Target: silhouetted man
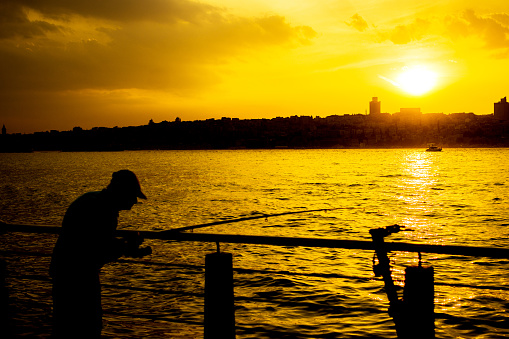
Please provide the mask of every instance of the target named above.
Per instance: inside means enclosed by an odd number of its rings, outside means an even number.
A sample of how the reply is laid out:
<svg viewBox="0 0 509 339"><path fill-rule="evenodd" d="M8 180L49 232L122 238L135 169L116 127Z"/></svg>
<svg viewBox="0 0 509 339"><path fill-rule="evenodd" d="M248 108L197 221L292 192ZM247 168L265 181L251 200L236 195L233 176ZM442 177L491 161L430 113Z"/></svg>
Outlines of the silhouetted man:
<svg viewBox="0 0 509 339"><path fill-rule="evenodd" d="M53 319L54 323L53 338L99 338L102 330L102 318L101 295L99 272L102 266L117 259L126 253L130 244L125 241L114 237L120 210L130 210L139 198L146 199L135 174L128 170L121 170L112 174L111 183L101 191L85 193L70 205L64 217L61 232L54 249L50 269L53 285Z"/></svg>

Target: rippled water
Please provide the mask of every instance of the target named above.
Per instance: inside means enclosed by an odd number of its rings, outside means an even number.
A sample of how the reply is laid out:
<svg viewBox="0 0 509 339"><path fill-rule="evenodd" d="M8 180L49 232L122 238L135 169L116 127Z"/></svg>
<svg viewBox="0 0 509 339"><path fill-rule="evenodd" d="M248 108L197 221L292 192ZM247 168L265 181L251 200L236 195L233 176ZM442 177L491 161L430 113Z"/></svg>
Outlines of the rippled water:
<svg viewBox="0 0 509 339"><path fill-rule="evenodd" d="M263 150L207 151L151 151L100 153L56 153L0 154L0 218L5 222L59 225L68 205L82 193L106 186L113 171L126 167L137 173L148 200L121 214L119 228L159 230L245 216L311 209L344 208L331 211L297 214L206 228L203 232L364 240L370 240L369 229L398 223L412 230L394 235L388 240L422 243L499 247L509 247L509 149L447 149L438 154L421 150L399 149L394 150ZM256 270L235 272L237 338L387 338L396 337L393 323L387 312L388 302L381 282L372 275L372 254L368 251L223 244L221 250L233 253L234 267ZM202 338L204 255L215 250L215 244L148 241L155 251L151 257L135 262L114 263L104 268L102 274L105 321L104 335L114 338ZM493 338L509 336L509 264L508 260L424 254L423 262L435 267L436 338ZM8 280L18 333L47 337L51 302L47 272L49 258L7 254L10 276ZM45 235L2 234L2 249L51 252L56 237ZM414 253L391 253L393 275L399 286L403 286L404 267L418 263Z"/></svg>

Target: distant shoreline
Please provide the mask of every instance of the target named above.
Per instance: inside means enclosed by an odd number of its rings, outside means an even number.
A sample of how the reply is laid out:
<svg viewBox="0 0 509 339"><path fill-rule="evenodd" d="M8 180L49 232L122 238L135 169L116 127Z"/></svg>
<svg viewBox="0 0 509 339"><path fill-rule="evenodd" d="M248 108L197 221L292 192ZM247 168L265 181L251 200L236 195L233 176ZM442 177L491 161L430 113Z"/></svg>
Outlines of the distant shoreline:
<svg viewBox="0 0 509 339"><path fill-rule="evenodd" d="M329 147L325 148L311 147L305 147L269 148L234 148L222 149L200 148L195 148L191 149L187 148L179 149L136 149L114 150L44 150L22 151L0 151L0 154L16 154L39 153L105 153L130 152L157 151L255 151L259 150L261 151L310 150L402 150L406 149L413 150L419 150L426 151L426 147L411 147L398 146L394 147L362 147L364 148L356 147ZM446 153L447 150L460 149L509 149L509 146L479 146L474 145L470 146L458 146L444 147L442 153Z"/></svg>
<svg viewBox="0 0 509 339"><path fill-rule="evenodd" d="M225 118L218 120L195 121L191 122L180 121L155 123L151 121L146 125L133 127L97 128L86 130L76 127L71 131L53 131L30 134L0 134L0 152L63 151L74 151L170 150L269 149L384 149L407 148L426 148L429 143L434 143L445 148L501 148L509 147L509 120L500 120L491 115L476 115L472 113L448 114L366 115L331 116L324 118L307 116L283 118L244 120Z"/></svg>

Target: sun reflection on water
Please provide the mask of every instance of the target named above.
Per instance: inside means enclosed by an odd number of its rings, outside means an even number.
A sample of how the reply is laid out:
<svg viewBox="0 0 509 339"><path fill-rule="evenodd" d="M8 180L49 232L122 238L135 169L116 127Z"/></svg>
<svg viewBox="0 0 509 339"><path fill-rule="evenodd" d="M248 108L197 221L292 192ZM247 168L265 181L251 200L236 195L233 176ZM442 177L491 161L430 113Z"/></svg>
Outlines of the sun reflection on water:
<svg viewBox="0 0 509 339"><path fill-rule="evenodd" d="M405 189L408 190L408 195L402 196L402 199L411 206L418 209L427 209L425 204L429 199L431 189L437 182L436 178L437 174L437 169L434 165L433 160L426 156L426 153L422 152L412 152L406 154L404 161L402 163L403 168Z"/></svg>
<svg viewBox="0 0 509 339"><path fill-rule="evenodd" d="M405 212L400 217L401 223L413 230L418 230L409 236L415 240L432 239L431 242L439 242L436 232L435 225L433 217L438 214L441 204L440 198L441 194L441 189L439 188L440 170L440 159L435 154L431 154L427 152L409 151L403 155L399 164L401 173L401 179L398 185L399 193L396 198L402 204L402 208Z"/></svg>

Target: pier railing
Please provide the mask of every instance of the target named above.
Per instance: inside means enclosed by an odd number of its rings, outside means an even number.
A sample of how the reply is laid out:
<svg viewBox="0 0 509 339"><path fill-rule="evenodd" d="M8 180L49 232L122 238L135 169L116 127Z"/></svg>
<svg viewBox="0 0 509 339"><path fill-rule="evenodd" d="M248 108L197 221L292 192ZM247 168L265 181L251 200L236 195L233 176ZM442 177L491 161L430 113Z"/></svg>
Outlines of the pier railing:
<svg viewBox="0 0 509 339"><path fill-rule="evenodd" d="M138 233L146 239L190 241L221 243L236 243L281 246L310 247L335 248L350 249L375 250L375 246L373 242L360 240L349 240L318 238L288 237L261 236L205 233L194 233L163 231L156 231L118 230L116 234L120 237L135 233ZM470 256L478 256L492 258L500 258L509 259L509 249L505 248L500 248L465 246L420 244L394 242L385 242L387 251L400 251L407 252ZM44 226L0 223L0 231L15 232L38 233L47 233L56 234L60 233L61 227L57 226Z"/></svg>
<svg viewBox="0 0 509 339"><path fill-rule="evenodd" d="M395 300L397 293L391 292L392 280L388 261L384 262L387 252L396 251L425 253L509 259L509 249L467 246L436 245L395 242L386 242L382 239L388 234L378 238L373 237L373 241L294 237L251 236L243 235L204 233L193 233L173 231L149 231L117 230L117 236L122 237L136 233L148 239L217 243L217 253L207 254L205 269L205 314L204 328L205 338L235 338L235 326L233 302L233 285L232 272L241 270L250 271L254 270L233 268L230 254L220 252L220 243L252 244L278 246L354 249L372 251L376 252L380 265L385 264L379 275L383 278L393 314L395 306L402 307L400 300ZM44 226L17 224L9 224L0 222L0 233L7 232L41 233L58 234L62 228L55 226ZM393 315L399 338L434 338L434 322L433 309L431 305L431 318L420 335L409 335L406 330L398 331L398 324L402 319ZM418 280L429 280L429 270L418 272ZM431 269L431 299L433 299L433 273ZM473 287L460 284L447 284L454 286ZM24 252L27 254L37 255L37 253ZM404 298L413 299L410 294ZM413 331L415 331L415 324L411 324ZM429 304L429 300L419 301ZM423 308L421 303L417 308ZM219 313L221 318L215 318ZM122 259L122 261L129 262L129 260ZM423 286L418 286L421 291ZM415 269L412 274L416 274Z"/></svg>

